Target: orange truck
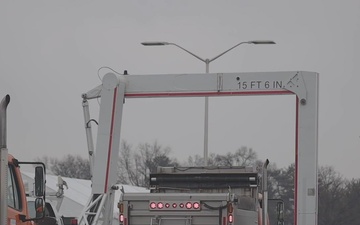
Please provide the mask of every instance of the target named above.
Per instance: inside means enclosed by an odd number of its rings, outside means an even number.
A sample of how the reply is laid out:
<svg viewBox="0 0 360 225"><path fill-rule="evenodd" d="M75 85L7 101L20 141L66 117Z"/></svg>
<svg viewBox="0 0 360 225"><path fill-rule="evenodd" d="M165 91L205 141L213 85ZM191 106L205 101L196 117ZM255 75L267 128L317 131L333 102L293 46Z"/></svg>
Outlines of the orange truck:
<svg viewBox="0 0 360 225"><path fill-rule="evenodd" d="M44 211L45 197L45 165L40 162L20 162L11 155L8 152L6 141L6 110L10 100L10 96L6 95L2 100L0 104L0 172L0 225L32 225L43 220L45 215ZM36 200L32 206L28 206L26 196L25 189L20 170L20 166L25 164L32 164L35 168L35 172L34 195L36 196ZM34 207L36 212L35 218L31 218L29 215L29 207Z"/></svg>

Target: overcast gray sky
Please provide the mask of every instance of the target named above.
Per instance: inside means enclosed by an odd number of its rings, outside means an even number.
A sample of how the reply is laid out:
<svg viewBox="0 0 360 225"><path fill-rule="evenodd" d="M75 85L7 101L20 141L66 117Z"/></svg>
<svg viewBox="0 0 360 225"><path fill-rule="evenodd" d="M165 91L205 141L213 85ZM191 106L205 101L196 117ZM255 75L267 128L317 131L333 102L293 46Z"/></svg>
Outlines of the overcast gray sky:
<svg viewBox="0 0 360 225"><path fill-rule="evenodd" d="M242 45L210 63L210 72L314 71L320 73L319 110L319 165L331 165L346 177L359 177L360 135L359 125L360 43L360 2L356 0L350 1L245 1L162 1L62 1L52 2L46 1L0 2L0 95L11 94L11 102L8 109L8 150L21 160L29 160L46 155L59 158L67 154L77 154L87 157L87 150L81 102L81 94L100 84L97 71L101 66L108 66L119 72L126 69L131 74L158 74L205 73L205 64L192 56L173 46L155 47L144 47L140 43L144 41L162 41L173 42L193 52L203 58L211 58L242 41L265 39L275 40L276 45ZM280 167L286 166L294 161L294 127L295 109L294 96L258 96L252 97L210 98L209 152L226 154L242 146L252 147L261 159L268 158ZM156 139L161 144L172 148L172 155L182 160L193 154L203 155L203 124L204 98L187 99L128 99L125 104L123 120L123 138L135 146L142 142L152 142ZM91 105L95 118L98 110L98 102L92 100ZM100 77L109 71L105 69L100 71Z"/></svg>

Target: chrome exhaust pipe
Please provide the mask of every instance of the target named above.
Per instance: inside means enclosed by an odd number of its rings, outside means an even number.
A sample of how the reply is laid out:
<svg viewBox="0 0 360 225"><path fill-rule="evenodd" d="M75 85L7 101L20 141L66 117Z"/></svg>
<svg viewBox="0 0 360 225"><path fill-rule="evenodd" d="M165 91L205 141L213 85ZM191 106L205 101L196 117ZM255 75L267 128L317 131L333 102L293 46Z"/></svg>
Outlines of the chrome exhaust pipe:
<svg viewBox="0 0 360 225"><path fill-rule="evenodd" d="M267 166L268 168L269 161L267 158L263 165L262 188L263 194L262 205L263 209L262 210L262 225L268 225L268 194L267 183L268 177L267 173L268 171Z"/></svg>
<svg viewBox="0 0 360 225"><path fill-rule="evenodd" d="M9 104L10 100L10 96L6 95L2 100L0 104L0 176L1 180L0 187L0 224L7 224L8 220L7 206L7 202L6 200L8 196L7 186L8 166L8 151L6 147L7 143L6 142L6 113L7 105Z"/></svg>
<svg viewBox="0 0 360 225"><path fill-rule="evenodd" d="M8 147L7 146L6 137L7 137L6 132L6 110L8 105L10 101L10 95L6 95L2 100L0 104L0 149Z"/></svg>

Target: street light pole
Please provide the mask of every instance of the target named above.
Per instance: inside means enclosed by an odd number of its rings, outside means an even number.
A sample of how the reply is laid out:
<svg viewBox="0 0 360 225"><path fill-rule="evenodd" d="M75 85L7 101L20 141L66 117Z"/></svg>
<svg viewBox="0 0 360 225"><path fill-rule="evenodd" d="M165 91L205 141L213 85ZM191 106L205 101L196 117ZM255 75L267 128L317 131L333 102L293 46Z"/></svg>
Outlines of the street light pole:
<svg viewBox="0 0 360 225"><path fill-rule="evenodd" d="M204 113L205 111L204 118L204 166L207 166L208 164L208 130L209 112L209 97L207 96L205 96L205 106ZM206 70L205 71L207 75L209 72L209 65L211 61L208 59L205 60L206 68Z"/></svg>
<svg viewBox="0 0 360 225"><path fill-rule="evenodd" d="M273 41L269 40L255 40L251 41L241 42L221 53L211 59L204 59L184 48L174 43L166 42L142 42L141 44L145 46L159 46L172 45L177 47L188 53L201 61L205 63L206 67L205 68L205 73L208 74L209 72L209 64L220 57L238 46L242 44L277 44ZM208 130L209 100L207 95L205 98L205 108L204 129L204 165L207 166L208 164Z"/></svg>

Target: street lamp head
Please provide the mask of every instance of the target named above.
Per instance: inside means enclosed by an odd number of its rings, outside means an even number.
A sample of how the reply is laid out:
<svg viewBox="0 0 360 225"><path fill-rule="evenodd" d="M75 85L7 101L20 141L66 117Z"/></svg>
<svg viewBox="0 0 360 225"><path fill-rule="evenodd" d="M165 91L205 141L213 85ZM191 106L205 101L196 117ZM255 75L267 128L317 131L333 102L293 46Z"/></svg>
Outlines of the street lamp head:
<svg viewBox="0 0 360 225"><path fill-rule="evenodd" d="M142 42L141 44L145 46L162 46L167 45L170 43L166 42Z"/></svg>
<svg viewBox="0 0 360 225"><path fill-rule="evenodd" d="M255 40L253 41L249 41L249 43L256 44L277 44L273 41L271 40Z"/></svg>

